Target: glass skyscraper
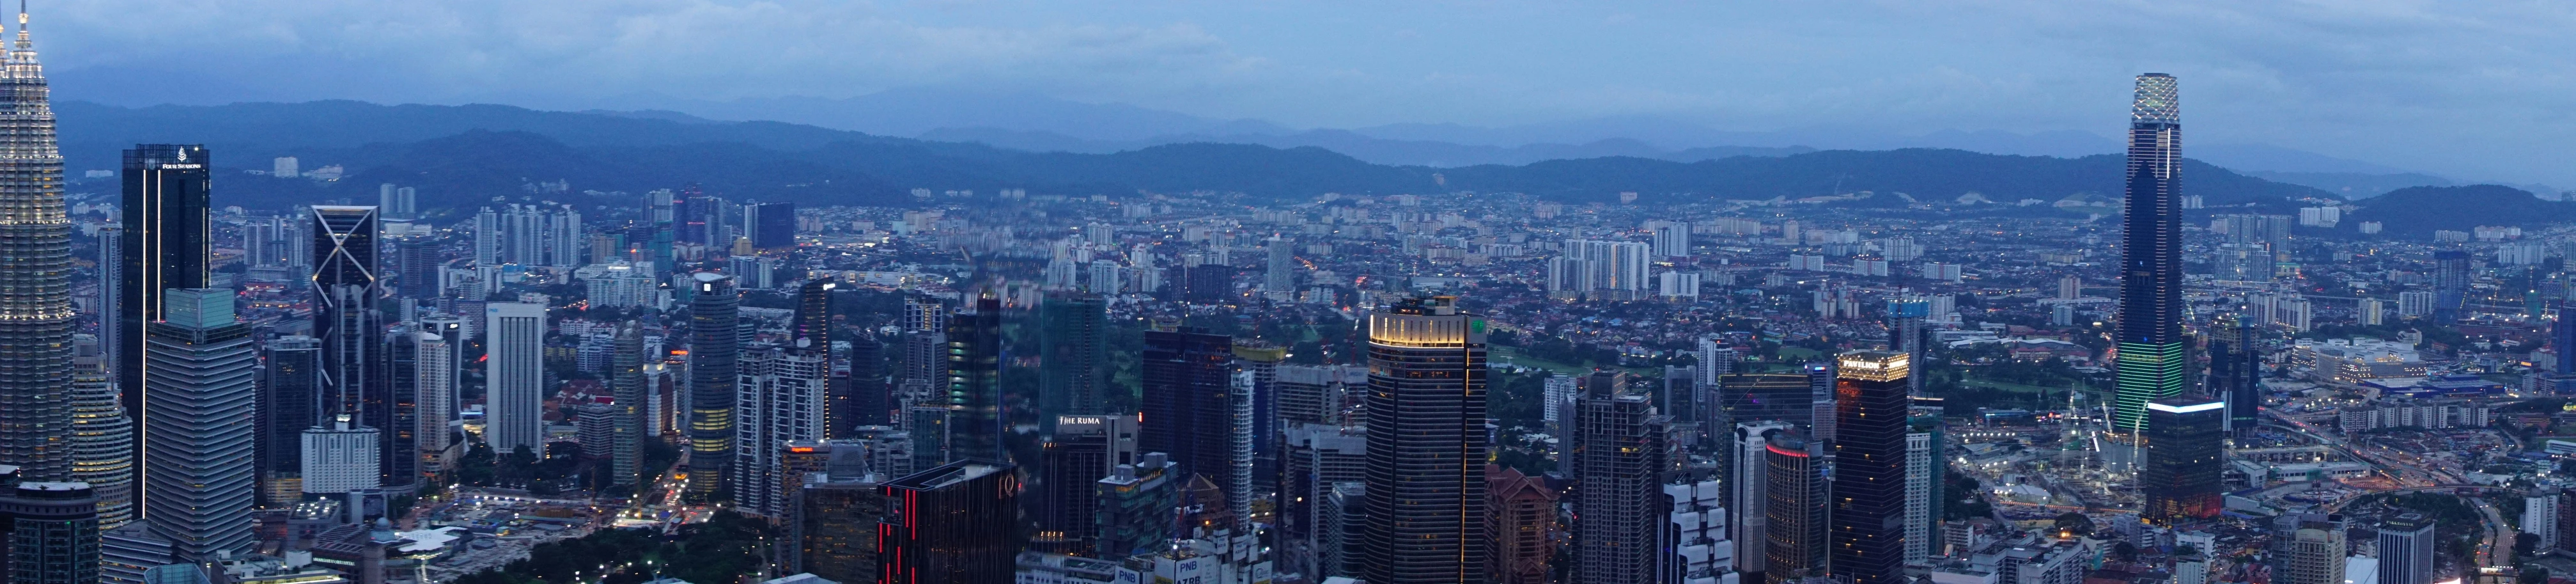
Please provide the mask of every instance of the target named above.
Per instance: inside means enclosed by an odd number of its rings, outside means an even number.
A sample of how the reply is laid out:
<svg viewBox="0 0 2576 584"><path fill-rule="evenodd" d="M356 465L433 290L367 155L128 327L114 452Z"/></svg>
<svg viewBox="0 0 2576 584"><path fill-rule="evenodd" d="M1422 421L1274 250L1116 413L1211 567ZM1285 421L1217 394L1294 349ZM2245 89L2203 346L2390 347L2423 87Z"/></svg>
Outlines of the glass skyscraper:
<svg viewBox="0 0 2576 584"><path fill-rule="evenodd" d="M113 309L102 311L115 319L101 324L114 344L107 348L111 379L118 381L128 418L138 418L143 410L141 390L147 345L143 331L145 323L161 319L163 291L170 289L209 287L210 228L210 163L206 149L196 145L144 144L123 152L121 229L117 276L119 283Z"/></svg>
<svg viewBox="0 0 2576 584"><path fill-rule="evenodd" d="M2179 396L2150 402L2148 427L2143 435L2146 459L2139 473L2139 485L2147 497L2141 519L2160 525L2170 525L2178 519L2215 517L2221 510L2223 458L2227 403L2206 397Z"/></svg>
<svg viewBox="0 0 2576 584"><path fill-rule="evenodd" d="M2188 357L2183 339L2180 246L2180 123L2176 80L2168 74L2148 73L2137 76L2127 157L2120 302L2118 313L2113 431L2132 434L2146 427L2146 403L2181 393L2185 383L2184 364Z"/></svg>
<svg viewBox="0 0 2576 584"><path fill-rule="evenodd" d="M74 314L70 297L70 230L63 193L62 160L56 140L55 117L49 105L49 89L27 30L24 11L0 84L0 184L0 255L10 259L0 263L0 464L19 466L21 480L50 481L68 479L72 469L69 437L74 415L67 394L73 371Z"/></svg>
<svg viewBox="0 0 2576 584"><path fill-rule="evenodd" d="M1835 579L1859 584L1897 584L1909 581L1903 571L1910 402L1908 394L1911 360L1902 352L1856 351L1843 354L1837 360L1834 408L1836 437L1830 444L1832 458L1829 569Z"/></svg>
<svg viewBox="0 0 2576 584"><path fill-rule="evenodd" d="M2252 320L2238 314L2223 314L2213 319L2209 333L2208 352L2211 362L2206 382L2209 392L2226 403L2228 431L2238 436L2248 436L2257 427L2262 394L2259 382L2262 364L2260 354L2253 348L2260 332Z"/></svg>
<svg viewBox="0 0 2576 584"><path fill-rule="evenodd" d="M1368 318L1370 372L1367 398L1366 551L1363 580L1375 584L1483 583L1487 580L1485 520L1487 431L1486 322L1482 316L1461 311L1450 297L1406 299L1371 313Z"/></svg>

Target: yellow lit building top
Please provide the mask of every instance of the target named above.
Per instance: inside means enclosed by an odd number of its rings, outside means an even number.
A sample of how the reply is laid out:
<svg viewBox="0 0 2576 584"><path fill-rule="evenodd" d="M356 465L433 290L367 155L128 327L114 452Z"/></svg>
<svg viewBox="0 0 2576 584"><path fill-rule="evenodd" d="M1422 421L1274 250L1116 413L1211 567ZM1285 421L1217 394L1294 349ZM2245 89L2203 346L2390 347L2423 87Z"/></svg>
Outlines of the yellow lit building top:
<svg viewBox="0 0 2576 584"><path fill-rule="evenodd" d="M1839 355L1837 359L1838 369L1836 373L1837 378L1871 381L1891 381L1905 379L1909 374L1910 362L1906 353L1878 351L1853 351Z"/></svg>

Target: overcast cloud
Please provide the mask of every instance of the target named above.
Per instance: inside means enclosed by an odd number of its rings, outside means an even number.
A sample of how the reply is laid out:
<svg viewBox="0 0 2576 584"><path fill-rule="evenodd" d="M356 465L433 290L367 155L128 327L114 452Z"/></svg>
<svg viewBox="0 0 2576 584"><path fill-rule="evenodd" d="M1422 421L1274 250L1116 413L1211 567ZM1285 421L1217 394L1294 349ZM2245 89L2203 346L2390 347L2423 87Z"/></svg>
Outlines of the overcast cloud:
<svg viewBox="0 0 2576 584"><path fill-rule="evenodd" d="M1874 128L1896 133L1967 130L2120 132L2131 74L2149 70L2181 77L2186 128L2192 141L2271 144L2464 178L2576 184L2576 168L2566 164L2576 102L2576 4L2561 2L1924 1L1712 2L1188 2L704 0L231 0L216 2L38 0L34 5L37 40L65 98L129 104L344 98L382 102L499 103L568 110L668 97L715 100L788 96L846 97L894 88L926 86L1024 91L1089 102L1117 102L1217 118L1257 118L1305 128L1416 122L1511 125L1633 115L1669 116L1725 129Z"/></svg>

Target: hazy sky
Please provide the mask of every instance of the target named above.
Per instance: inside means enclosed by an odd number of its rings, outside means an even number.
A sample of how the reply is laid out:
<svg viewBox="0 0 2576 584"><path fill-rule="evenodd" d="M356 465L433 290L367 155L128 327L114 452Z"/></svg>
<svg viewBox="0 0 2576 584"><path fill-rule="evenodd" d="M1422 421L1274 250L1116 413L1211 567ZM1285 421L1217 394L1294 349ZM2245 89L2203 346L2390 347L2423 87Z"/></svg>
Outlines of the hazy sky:
<svg viewBox="0 0 2576 584"><path fill-rule="evenodd" d="M2576 105L2576 2L2234 1L1571 2L1079 1L369 0L35 0L37 40L66 97L129 104L350 98L382 102L490 102L569 110L657 95L705 99L788 96L842 97L915 86L1028 91L1089 102L1116 102L1220 118L1261 118L1295 126L1350 127L1403 122L1515 125L1623 115L1665 115L1734 131L1865 126L1905 134L1950 129L2028 132L2073 129L2114 136L2124 125L2130 76L2156 70L2181 77L2186 131L2193 141L2266 143L2469 178L2576 184L2570 105Z"/></svg>

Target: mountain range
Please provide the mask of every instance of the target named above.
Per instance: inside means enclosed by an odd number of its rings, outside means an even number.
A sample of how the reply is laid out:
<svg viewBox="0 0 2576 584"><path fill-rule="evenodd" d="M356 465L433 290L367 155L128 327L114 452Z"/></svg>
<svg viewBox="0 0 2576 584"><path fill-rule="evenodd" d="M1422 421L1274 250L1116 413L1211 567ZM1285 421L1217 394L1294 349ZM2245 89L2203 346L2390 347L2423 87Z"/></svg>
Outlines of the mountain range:
<svg viewBox="0 0 2576 584"><path fill-rule="evenodd" d="M1610 201L1621 191L1639 191L1648 204L1804 198L1867 191L1945 201L1972 192L1994 201L2055 200L2079 193L2118 194L2121 158L2111 154L2065 157L2001 155L1951 149L1821 150L1782 148L1703 149L1689 161L1642 151L1620 156L1565 156L1523 163L1446 166L1377 163L1326 147L1197 142L1154 145L1109 152L1031 151L975 143L895 137L781 122L729 122L667 112L556 112L495 105L439 106L328 101L130 108L69 101L57 106L66 161L73 170L114 169L119 148L143 142L205 143L213 150L216 167L226 169L218 203L265 209L330 200L368 201L380 182L420 187L423 207L467 208L501 197L524 196L528 185L562 179L574 190L555 199L588 204L580 190L639 192L694 183L725 197L818 204L902 204L911 190L1026 188L1037 194L1241 193L1261 202L1309 201L1321 193L1523 192L1566 202ZM2213 206L2287 207L2290 200L2334 198L2323 190L2246 175L2193 160L2184 167L2190 189ZM237 171L266 170L278 156L297 156L305 169L341 164L349 175L336 183L251 176ZM1540 146L1488 147L1503 153L1545 152ZM1654 146L1629 142L1601 147L1643 150Z"/></svg>

